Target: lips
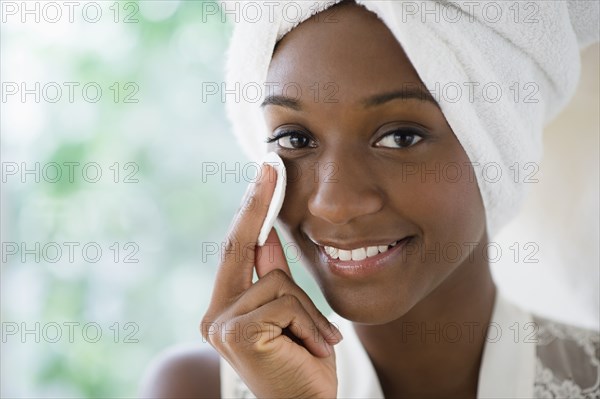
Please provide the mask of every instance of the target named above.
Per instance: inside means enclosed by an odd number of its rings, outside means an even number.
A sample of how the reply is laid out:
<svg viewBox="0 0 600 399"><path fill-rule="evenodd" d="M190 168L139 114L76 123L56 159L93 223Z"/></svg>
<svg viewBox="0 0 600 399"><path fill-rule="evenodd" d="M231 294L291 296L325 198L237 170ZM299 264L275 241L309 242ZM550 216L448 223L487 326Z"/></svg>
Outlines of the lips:
<svg viewBox="0 0 600 399"><path fill-rule="evenodd" d="M401 254L404 247L416 236L405 236L404 238L390 241L386 240L380 240L377 242L368 242L364 241L353 244L336 244L345 248L340 248L331 242L326 242L333 245L323 245L316 243L321 261L328 266L329 270L340 277L365 277L380 270L397 265L402 262ZM388 241L390 244L383 244Z"/></svg>
<svg viewBox="0 0 600 399"><path fill-rule="evenodd" d="M394 247L400 240L398 240L386 245L376 245L363 247L359 247L354 249L348 250L337 248L333 246L323 246L324 250L327 254L327 255L333 259L339 259L343 261L353 260L354 261L360 261L377 255L385 252Z"/></svg>

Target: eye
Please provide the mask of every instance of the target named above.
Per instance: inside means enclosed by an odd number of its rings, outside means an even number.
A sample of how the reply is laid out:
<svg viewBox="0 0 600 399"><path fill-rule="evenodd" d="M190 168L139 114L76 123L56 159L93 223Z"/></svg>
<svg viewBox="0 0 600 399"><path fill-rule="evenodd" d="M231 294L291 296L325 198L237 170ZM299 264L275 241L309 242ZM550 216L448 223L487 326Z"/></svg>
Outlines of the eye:
<svg viewBox="0 0 600 399"><path fill-rule="evenodd" d="M399 129L389 133L385 135L376 142L375 146L381 146L393 148L406 148L410 147L414 145L422 140L424 135L417 132L413 129Z"/></svg>
<svg viewBox="0 0 600 399"><path fill-rule="evenodd" d="M312 139L309 135L301 131L297 130L288 130L283 132L274 133L272 137L270 137L265 141L268 143L276 142L281 147L287 149L300 149L308 147L315 147L314 141Z"/></svg>

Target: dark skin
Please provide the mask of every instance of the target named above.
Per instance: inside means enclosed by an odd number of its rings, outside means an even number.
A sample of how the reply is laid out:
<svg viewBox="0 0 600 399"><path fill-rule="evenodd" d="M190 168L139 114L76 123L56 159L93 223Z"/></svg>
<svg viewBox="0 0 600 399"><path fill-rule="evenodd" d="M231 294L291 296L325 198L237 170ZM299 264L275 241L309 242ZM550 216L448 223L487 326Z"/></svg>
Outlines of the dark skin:
<svg viewBox="0 0 600 399"><path fill-rule="evenodd" d="M278 82L278 88L263 106L265 120L272 134L287 133L268 145L284 159L290 177L280 219L298 246L304 260L334 311L353 322L355 330L371 359L386 397L475 397L485 336L485 326L489 323L496 290L485 255L487 241L483 203L468 158L437 104L426 95L427 91L394 36L376 16L360 6L346 2L335 7L335 20L314 17L300 24L279 42L269 67L267 82ZM387 243L407 237L408 243L384 268L361 277L333 274L318 254L320 243L346 249ZM218 381L213 374L219 363L204 350L211 366L194 374L196 389L189 388L190 397L218 392ZM224 320L224 316L243 313L233 305L218 305L215 295L229 295L217 287L205 320ZM301 296L286 266L275 265L281 258L272 264L256 263L260 278L281 267L289 278L289 292ZM329 369L330 358L318 348L307 348L316 360L312 367ZM308 379L303 386L312 386L312 392L336 392L325 377L318 381ZM271 394L267 384L253 383L252 371L259 367L255 364L247 370L239 369L259 393ZM178 364L176 360L164 366L165 372L158 372L158 380L183 378L170 370ZM271 185L261 185L256 194L260 204L269 204ZM302 95L287 99L281 88L292 83L301 88ZM150 389L143 393L157 397L175 397L170 392ZM308 303L301 302L314 322L322 322ZM248 221L244 230L258 230L262 220ZM436 329L442 332L438 343L432 333L421 336L421 331ZM248 286L242 285L232 298L239 300ZM279 241L272 231L268 241L277 246ZM442 175L420 174L438 168ZM222 353L228 352L226 346L212 344ZM268 289L266 281L255 292ZM414 97L418 87L426 94ZM458 169L443 169L449 165L459 165ZM254 298L247 294L246 306ZM315 82L322 89L316 95Z"/></svg>

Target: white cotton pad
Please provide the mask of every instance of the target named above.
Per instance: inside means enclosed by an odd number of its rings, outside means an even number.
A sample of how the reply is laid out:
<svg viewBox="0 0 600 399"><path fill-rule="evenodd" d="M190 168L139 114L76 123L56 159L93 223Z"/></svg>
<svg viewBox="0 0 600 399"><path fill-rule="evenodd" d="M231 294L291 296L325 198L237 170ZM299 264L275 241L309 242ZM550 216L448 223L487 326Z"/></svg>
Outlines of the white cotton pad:
<svg viewBox="0 0 600 399"><path fill-rule="evenodd" d="M281 209L284 200L286 185L286 170L282 159L274 152L270 152L262 159L261 164L266 163L274 167L277 173L277 178L276 185L268 211L260 231L257 244L259 246L263 246L271 229L273 226Z"/></svg>

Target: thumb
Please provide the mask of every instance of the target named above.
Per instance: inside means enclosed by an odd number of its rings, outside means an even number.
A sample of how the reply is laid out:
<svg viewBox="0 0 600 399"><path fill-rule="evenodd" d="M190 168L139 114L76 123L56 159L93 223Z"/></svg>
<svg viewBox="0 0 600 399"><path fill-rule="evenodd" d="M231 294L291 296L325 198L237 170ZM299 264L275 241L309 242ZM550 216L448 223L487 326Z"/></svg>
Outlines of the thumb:
<svg viewBox="0 0 600 399"><path fill-rule="evenodd" d="M257 253L255 254L256 270L258 277L261 278L270 272L275 269L280 269L287 273L291 278L291 272L287 263L280 240L274 228L271 228L266 240L264 246L256 246Z"/></svg>

